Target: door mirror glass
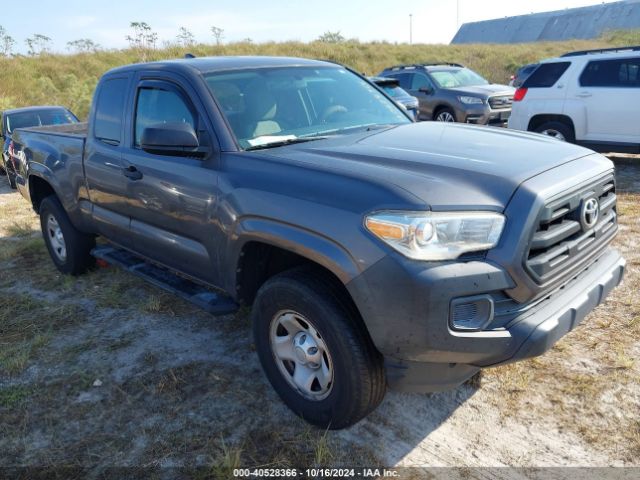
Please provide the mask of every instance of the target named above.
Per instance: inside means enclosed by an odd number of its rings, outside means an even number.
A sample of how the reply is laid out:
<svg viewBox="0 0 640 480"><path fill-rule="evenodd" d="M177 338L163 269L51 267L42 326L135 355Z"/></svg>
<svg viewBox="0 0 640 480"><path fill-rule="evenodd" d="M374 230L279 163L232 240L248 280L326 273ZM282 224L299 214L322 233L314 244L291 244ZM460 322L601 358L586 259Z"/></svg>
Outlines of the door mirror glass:
<svg viewBox="0 0 640 480"><path fill-rule="evenodd" d="M176 122L172 123L163 123L151 125L144 128L141 136L140 147L145 151L153 154L179 156L202 156L202 152L199 148L199 144L196 132L190 124L181 122Z"/></svg>
<svg viewBox="0 0 640 480"><path fill-rule="evenodd" d="M419 89L419 90L421 93L425 93L425 94L429 95L433 93L433 88L432 88L428 86L424 86Z"/></svg>

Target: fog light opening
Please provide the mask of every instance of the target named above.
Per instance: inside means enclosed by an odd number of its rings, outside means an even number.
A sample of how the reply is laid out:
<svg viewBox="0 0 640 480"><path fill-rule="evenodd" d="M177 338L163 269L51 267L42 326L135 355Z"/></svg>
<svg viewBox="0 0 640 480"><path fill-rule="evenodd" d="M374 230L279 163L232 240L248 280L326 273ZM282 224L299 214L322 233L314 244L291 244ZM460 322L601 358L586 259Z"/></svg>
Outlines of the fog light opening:
<svg viewBox="0 0 640 480"><path fill-rule="evenodd" d="M494 303L492 298L486 294L480 296L468 297L455 299L451 302L450 313L450 324L453 329L463 331L480 331L485 329L492 321L494 317Z"/></svg>

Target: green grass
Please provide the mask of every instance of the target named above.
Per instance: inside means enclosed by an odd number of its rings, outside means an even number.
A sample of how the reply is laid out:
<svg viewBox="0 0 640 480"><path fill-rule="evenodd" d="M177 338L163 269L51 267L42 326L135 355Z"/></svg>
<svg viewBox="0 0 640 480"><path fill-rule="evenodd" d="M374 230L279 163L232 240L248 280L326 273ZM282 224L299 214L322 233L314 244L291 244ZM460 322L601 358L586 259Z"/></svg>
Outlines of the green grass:
<svg viewBox="0 0 640 480"><path fill-rule="evenodd" d="M30 398L33 392L33 387L21 385L17 385L15 386L11 386L0 389L0 408L16 408L23 404L26 400Z"/></svg>
<svg viewBox="0 0 640 480"><path fill-rule="evenodd" d="M352 41L336 44L316 42L307 43L295 42L266 43L258 44L243 42L215 46L211 45L197 45L187 49L175 46L151 51L130 50L114 51L101 51L89 54L63 55L44 55L37 57L0 58L0 110L15 107L42 104L60 104L70 107L80 118L86 118L95 85L100 76L108 69L127 64L139 62L183 57L187 51L199 56L240 55L277 55L324 59L339 62L368 75L378 73L384 68L394 64L433 61L460 62L476 70L494 82L505 83L516 68L524 64L555 56L571 50L640 44L640 29L631 31L610 32L595 40L506 45L454 45L396 44L385 42L374 42L364 43Z"/></svg>
<svg viewBox="0 0 640 480"><path fill-rule="evenodd" d="M47 345L55 332L66 327L80 323L84 318L84 313L79 307L72 305L62 305L34 298L31 294L6 294L0 297L0 374L14 375L24 371L31 361L43 347Z"/></svg>

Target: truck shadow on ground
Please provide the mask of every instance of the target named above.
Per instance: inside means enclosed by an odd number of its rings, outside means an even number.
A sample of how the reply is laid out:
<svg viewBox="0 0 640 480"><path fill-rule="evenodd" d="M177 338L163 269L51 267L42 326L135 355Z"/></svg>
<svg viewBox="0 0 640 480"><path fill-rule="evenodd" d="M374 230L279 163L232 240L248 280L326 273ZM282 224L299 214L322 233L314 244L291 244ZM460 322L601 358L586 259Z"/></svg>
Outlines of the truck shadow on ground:
<svg viewBox="0 0 640 480"><path fill-rule="evenodd" d="M623 155L611 154L607 156L614 162L616 169L616 179L617 185L616 187L618 192L633 193L640 193L640 155Z"/></svg>
<svg viewBox="0 0 640 480"><path fill-rule="evenodd" d="M438 441L430 442L430 436L454 415L457 410L473 397L479 388L479 375L457 388L446 392L427 394L406 394L389 390L381 406L367 418L341 435L361 443L376 446L378 455L384 465L396 465L418 448L424 451L415 458L431 457L430 461L437 463L444 459L440 456L445 452L437 453Z"/></svg>

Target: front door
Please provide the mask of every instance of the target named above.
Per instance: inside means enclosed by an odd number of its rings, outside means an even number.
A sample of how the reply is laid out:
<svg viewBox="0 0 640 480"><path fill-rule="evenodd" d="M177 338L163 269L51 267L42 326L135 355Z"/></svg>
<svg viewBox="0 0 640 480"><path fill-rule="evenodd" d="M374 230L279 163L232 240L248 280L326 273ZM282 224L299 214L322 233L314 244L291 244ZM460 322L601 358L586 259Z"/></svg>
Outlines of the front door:
<svg viewBox="0 0 640 480"><path fill-rule="evenodd" d="M435 104L434 98L435 88L433 84L426 74L419 72L414 72L411 76L411 82L409 92L412 96L418 98L420 107L419 118L421 120L433 120Z"/></svg>
<svg viewBox="0 0 640 480"><path fill-rule="evenodd" d="M130 174L128 188L130 203L131 225L133 248L137 252L174 269L213 284L217 284L216 234L217 224L215 216L218 174L208 160L192 157L162 155L146 152L140 148L140 140L145 127L165 123L181 122L190 124L199 135L201 145L209 142L201 107L192 101L186 87L170 79L149 79L139 78L133 105L132 127L129 131L128 147L124 151L123 159Z"/></svg>

